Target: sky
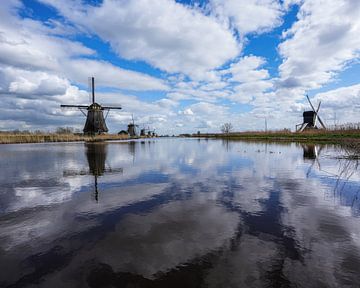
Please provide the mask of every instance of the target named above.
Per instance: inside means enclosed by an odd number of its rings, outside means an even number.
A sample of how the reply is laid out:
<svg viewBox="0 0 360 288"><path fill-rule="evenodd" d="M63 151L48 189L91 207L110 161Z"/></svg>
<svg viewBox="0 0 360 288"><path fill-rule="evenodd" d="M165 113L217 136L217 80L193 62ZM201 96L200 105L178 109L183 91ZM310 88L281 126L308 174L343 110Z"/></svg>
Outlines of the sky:
<svg viewBox="0 0 360 288"><path fill-rule="evenodd" d="M145 0L2 0L0 12L0 130L35 130L54 131L58 127L71 127L82 130L86 118L79 110L59 108L61 104L89 104L88 77L95 76L96 102L105 105L121 105L123 109L111 111L106 120L111 133L123 130L133 117L139 127L150 127L160 134L171 134L205 132L220 132L221 124L231 122L235 131L264 130L266 120L268 129L294 129L302 120L302 111L311 109L304 95L308 94L315 107L321 101L319 115L327 126L338 124L359 122L360 100L360 0L206 0L201 1Z"/></svg>

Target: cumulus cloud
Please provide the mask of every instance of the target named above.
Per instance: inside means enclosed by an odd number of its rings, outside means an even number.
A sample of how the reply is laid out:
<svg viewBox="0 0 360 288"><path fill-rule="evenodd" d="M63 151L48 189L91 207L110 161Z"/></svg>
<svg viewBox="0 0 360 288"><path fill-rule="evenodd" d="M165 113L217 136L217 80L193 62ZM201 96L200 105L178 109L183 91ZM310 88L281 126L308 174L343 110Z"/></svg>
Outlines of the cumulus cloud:
<svg viewBox="0 0 360 288"><path fill-rule="evenodd" d="M276 0L229 0L225 1L219 0L210 0L211 8L218 17L229 24L238 31L241 35L245 35L249 33L260 33L270 31L282 23L282 16L284 12L280 1Z"/></svg>
<svg viewBox="0 0 360 288"><path fill-rule="evenodd" d="M222 71L222 73L227 74L231 74L232 76L229 81L239 82L242 83L246 82L250 82L264 79L269 78L269 72L265 69L260 69L266 62L264 58L256 56L246 56L239 59L239 61L231 64L229 69Z"/></svg>
<svg viewBox="0 0 360 288"><path fill-rule="evenodd" d="M283 33L284 40L279 46L279 53L284 59L279 69L283 87L302 87L305 89L311 89L318 88L332 80L336 72L343 70L349 62L359 57L360 39L358 36L360 32L360 16L359 18L360 5L358 1L336 0L330 0L318 2L304 0L296 17L298 17L298 21L294 23L292 27Z"/></svg>
<svg viewBox="0 0 360 288"><path fill-rule="evenodd" d="M26 9L25 4L19 1L4 1L1 11L0 26L0 92L2 96L1 118L12 125L1 125L8 130L17 128L24 129L53 129L57 126L73 124L80 128L84 120L73 111L69 112L60 110L59 103L66 103L83 104L88 102L87 92L80 89L73 84L86 84L88 76L96 76L97 84L101 86L140 91L161 90L167 90L168 87L164 80L135 71L124 69L105 61L96 60L97 52L81 43L65 36L75 32L74 28L70 29L63 23L50 19L47 23L20 16L20 12ZM72 115L71 119L65 115ZM112 103L116 102L114 98Z"/></svg>
<svg viewBox="0 0 360 288"><path fill-rule="evenodd" d="M347 108L359 105L360 101L360 84L356 84L351 86L343 87L325 92L321 93L318 93L315 97L316 100L322 101L322 106L328 107L341 108L347 107Z"/></svg>
<svg viewBox="0 0 360 288"><path fill-rule="evenodd" d="M320 116L325 118L328 125L338 124L340 118L342 123L349 122L358 123L359 119L358 115L360 107L359 105L360 101L360 84L344 87L339 88L316 94L313 101L321 102Z"/></svg>
<svg viewBox="0 0 360 288"><path fill-rule="evenodd" d="M77 83L84 83L89 75L96 75L104 85L126 89L137 90L162 90L167 88L162 80L137 72L123 69L115 66L105 61L101 61L77 58L90 56L97 53L78 42L51 35L52 30L40 22L29 19L20 19L17 15L9 14L7 21L0 20L0 62L5 65L31 71L38 71L56 73L68 78Z"/></svg>
<svg viewBox="0 0 360 288"><path fill-rule="evenodd" d="M142 91L143 90L167 90L168 88L164 81L160 79L152 77L146 74L124 69L105 61L85 59L72 59L65 62L62 70L64 74L77 83L84 83L84 79L89 78L89 71L91 71L91 75L96 77L96 83L101 86L122 88L125 89Z"/></svg>
<svg viewBox="0 0 360 288"><path fill-rule="evenodd" d="M194 115L194 112L189 108L188 108L184 110L183 113L185 115Z"/></svg>
<svg viewBox="0 0 360 288"><path fill-rule="evenodd" d="M0 67L0 77L2 86L2 90L0 93L6 92L20 95L27 98L38 97L39 94L44 96L49 95L55 95L64 94L66 90L70 85L69 80L62 78L55 74L51 74L47 72L37 71L30 71L7 66L8 67Z"/></svg>
<svg viewBox="0 0 360 288"><path fill-rule="evenodd" d="M232 63L228 69L220 71L223 76L227 78L227 81L231 83L233 88L233 93L229 94L228 98L234 101L242 103L248 103L257 98L263 96L266 91L273 87L268 70L262 68L266 63L265 59L261 57L251 55L240 58L237 62Z"/></svg>
<svg viewBox="0 0 360 288"><path fill-rule="evenodd" d="M171 73L181 72L196 78L204 78L204 73L223 64L237 55L240 51L239 45L229 30L213 19L204 15L198 11L187 7L174 1L166 0L151 1L147 0L134 1L114 0L106 0L98 6L82 5L74 5L74 2L67 2L55 0L42 0L42 2L54 6L66 17L76 24L91 32L96 34L109 43L118 55L128 60L143 60L158 68Z"/></svg>
<svg viewBox="0 0 360 288"><path fill-rule="evenodd" d="M342 0L316 2L305 0L275 0L227 1L211 0L205 5L184 4L171 0L142 1L106 0L93 4L78 0L39 0L40 5L48 5L55 14L41 21L33 15L26 1L7 0L2 2L0 16L0 92L2 99L1 118L9 124L2 127L17 128L21 127L38 128L41 124L48 129L69 123L81 128L84 120L79 112L59 110L59 103L88 103L87 92L78 87L86 87L87 76L96 76L96 86L107 92L97 95L100 103L121 105L125 108L119 113L110 113L108 126L118 130L119 125L128 122L133 112L139 124L154 123L161 133L187 133L201 129L205 132L218 127L230 118L236 130L258 129L263 126L263 117L271 118L268 127L281 128L301 122L301 111L308 106L304 95L306 90L321 88L326 91L325 85L358 59L360 46L359 38L358 1ZM358 85L338 89L340 83L332 90L314 97L322 100L322 120L334 119L335 110L340 121L356 121L356 103ZM292 7L300 12L288 30L272 35L280 40L278 48L280 59L274 59L248 53L241 54L242 47L253 39L248 34L260 35L282 25L283 17ZM105 52L94 45L88 45L94 38L116 53L109 54L106 61L101 59ZM283 61L276 72L277 60ZM126 69L116 63L126 63ZM127 67L133 67L139 71L131 70ZM342 112L346 107L347 113Z"/></svg>
<svg viewBox="0 0 360 288"><path fill-rule="evenodd" d="M218 130L223 123L229 121L229 110L227 106L219 104L204 102L203 101L187 106L183 111L179 111L178 116L182 121L178 127L184 127L184 131L189 131L189 126L193 129L203 129L203 131L210 131L214 129ZM185 127L183 123L186 123Z"/></svg>

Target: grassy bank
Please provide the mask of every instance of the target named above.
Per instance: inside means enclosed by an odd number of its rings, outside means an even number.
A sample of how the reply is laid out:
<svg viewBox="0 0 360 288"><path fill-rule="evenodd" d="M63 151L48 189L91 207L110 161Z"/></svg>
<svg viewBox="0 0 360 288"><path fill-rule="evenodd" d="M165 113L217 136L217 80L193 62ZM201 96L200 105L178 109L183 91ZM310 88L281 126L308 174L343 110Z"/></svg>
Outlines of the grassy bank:
<svg viewBox="0 0 360 288"><path fill-rule="evenodd" d="M308 142L321 142L342 143L345 141L351 141L356 142L360 141L360 130L356 129L351 129L347 130L311 130L305 131L301 133L297 133L288 131L278 131L260 132L256 131L252 132L235 132L229 133L197 134L193 134L192 136L208 138L216 138L238 140L253 140L276 141L285 141Z"/></svg>
<svg viewBox="0 0 360 288"><path fill-rule="evenodd" d="M113 140L119 140L128 139L128 136L124 135L112 134L108 134L92 136L79 134L67 133L69 134L47 133L22 133L0 132L0 144L23 143L33 143L56 142L64 142L85 141L94 142L98 141Z"/></svg>

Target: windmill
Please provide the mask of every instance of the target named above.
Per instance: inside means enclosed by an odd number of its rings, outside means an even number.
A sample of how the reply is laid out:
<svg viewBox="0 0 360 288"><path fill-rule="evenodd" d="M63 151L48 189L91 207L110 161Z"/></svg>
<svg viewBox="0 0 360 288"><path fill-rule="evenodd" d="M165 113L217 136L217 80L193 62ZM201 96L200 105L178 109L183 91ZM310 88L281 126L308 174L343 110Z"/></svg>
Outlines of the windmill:
<svg viewBox="0 0 360 288"><path fill-rule="evenodd" d="M128 124L128 131L127 131L130 136L130 137L134 137L137 136L137 127L140 126L134 123L134 118L132 113L132 122Z"/></svg>
<svg viewBox="0 0 360 288"><path fill-rule="evenodd" d="M315 109L311 102L307 94L306 96L308 101L312 109L312 110L303 112L303 123L301 124L296 125L296 130L297 132L301 132L305 129L318 129L320 128L316 125L318 120L323 129L327 129L324 123L321 119L318 114L320 108L321 102L322 101L320 101L316 110Z"/></svg>
<svg viewBox="0 0 360 288"><path fill-rule="evenodd" d="M151 130L153 131L149 131L149 134L150 132L152 137L157 137L157 135L155 131L155 129Z"/></svg>
<svg viewBox="0 0 360 288"><path fill-rule="evenodd" d="M121 106L103 106L95 102L95 90L94 77L91 77L92 102L90 105L61 105L61 107L66 108L78 108L86 117L86 121L83 130L84 134L100 134L108 131L105 121L107 117L110 110L113 109L122 109ZM104 117L103 111L108 111ZM88 110L86 114L84 110Z"/></svg>
<svg viewBox="0 0 360 288"><path fill-rule="evenodd" d="M149 127L148 125L146 129L145 124L142 129L140 131L140 136L145 137L153 137L155 134L155 129L153 130L150 129L150 125Z"/></svg>

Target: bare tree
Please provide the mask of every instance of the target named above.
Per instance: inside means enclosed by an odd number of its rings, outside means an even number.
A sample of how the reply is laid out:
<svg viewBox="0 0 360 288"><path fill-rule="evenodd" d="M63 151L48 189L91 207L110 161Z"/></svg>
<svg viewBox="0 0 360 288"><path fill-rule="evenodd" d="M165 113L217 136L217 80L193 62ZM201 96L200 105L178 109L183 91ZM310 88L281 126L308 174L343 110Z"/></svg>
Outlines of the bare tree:
<svg viewBox="0 0 360 288"><path fill-rule="evenodd" d="M227 134L230 133L233 128L232 124L228 122L229 123L224 123L221 127L222 134L223 133Z"/></svg>

